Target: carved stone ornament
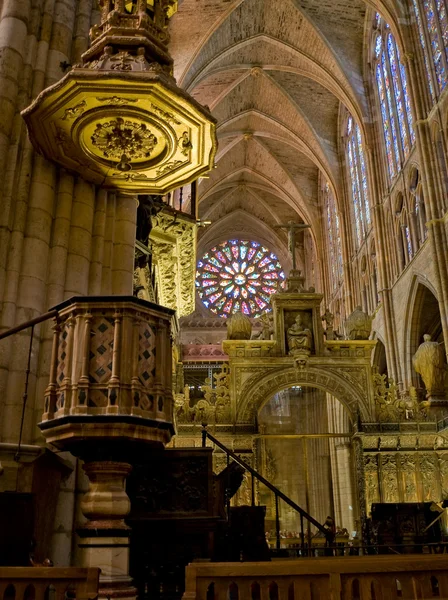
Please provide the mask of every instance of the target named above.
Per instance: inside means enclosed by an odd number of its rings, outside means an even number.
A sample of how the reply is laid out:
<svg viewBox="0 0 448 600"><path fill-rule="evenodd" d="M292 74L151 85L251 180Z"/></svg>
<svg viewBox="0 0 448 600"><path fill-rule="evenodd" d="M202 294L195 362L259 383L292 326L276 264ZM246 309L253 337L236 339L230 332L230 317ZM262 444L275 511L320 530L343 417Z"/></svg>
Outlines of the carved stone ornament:
<svg viewBox="0 0 448 600"><path fill-rule="evenodd" d="M194 406L190 406L190 396L188 386L185 386L183 394L176 394L174 398L175 402L176 416L177 423L201 423L206 422L210 424L223 423L228 423L231 417L230 412L230 367L226 364L224 364L220 373L214 373L214 386L209 378L207 378L203 387L204 394L204 398L199 400Z"/></svg>
<svg viewBox="0 0 448 600"><path fill-rule="evenodd" d="M121 0L101 1L101 23L91 29L92 45L82 57L82 65L76 65L57 83L43 91L23 113L33 146L48 159L75 173L80 173L84 179L109 189L146 194L164 194L193 180L211 169L216 151L215 121L210 112L177 86L172 74L172 60L167 50L168 36L167 32L168 16L176 11L177 3L172 0L156 0L125 3Z"/></svg>
<svg viewBox="0 0 448 600"><path fill-rule="evenodd" d="M370 336L372 328L372 318L362 311L362 307L357 306L351 315L346 319L345 326L346 334L349 340L368 340Z"/></svg>
<svg viewBox="0 0 448 600"><path fill-rule="evenodd" d="M174 219L172 215L162 212L157 215L151 234L151 243L154 263L157 264L157 282L160 304L177 310L178 317L183 317L190 314L194 311L195 303L196 246L196 224L179 215Z"/></svg>
<svg viewBox="0 0 448 600"><path fill-rule="evenodd" d="M227 340L250 340L252 332L252 324L249 318L241 313L236 313L227 320Z"/></svg>
<svg viewBox="0 0 448 600"><path fill-rule="evenodd" d="M422 378L427 391L427 395L428 399L445 399L445 387L446 367L445 354L443 345L431 340L431 336L427 334L424 337L424 341L419 347L413 358L413 365L415 370Z"/></svg>

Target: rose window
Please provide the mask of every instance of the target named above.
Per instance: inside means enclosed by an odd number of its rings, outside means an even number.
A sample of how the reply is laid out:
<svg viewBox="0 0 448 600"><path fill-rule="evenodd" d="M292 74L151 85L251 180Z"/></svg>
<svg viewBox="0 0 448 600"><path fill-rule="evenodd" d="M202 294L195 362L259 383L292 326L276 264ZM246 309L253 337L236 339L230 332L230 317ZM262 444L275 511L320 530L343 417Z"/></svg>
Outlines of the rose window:
<svg viewBox="0 0 448 600"><path fill-rule="evenodd" d="M277 256L265 247L254 241L229 240L215 247L205 254L199 262L196 278L196 284L199 295L204 305L217 315L224 317L239 312L251 317L258 317L264 312L271 310L270 303L270 298L273 293L277 292L284 281L285 276Z"/></svg>

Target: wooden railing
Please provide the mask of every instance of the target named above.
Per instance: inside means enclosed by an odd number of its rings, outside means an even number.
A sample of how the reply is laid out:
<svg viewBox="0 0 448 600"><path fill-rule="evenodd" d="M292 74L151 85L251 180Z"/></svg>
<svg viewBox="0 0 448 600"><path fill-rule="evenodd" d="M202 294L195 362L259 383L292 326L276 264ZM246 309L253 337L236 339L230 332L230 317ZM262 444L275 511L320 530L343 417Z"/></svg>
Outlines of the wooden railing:
<svg viewBox="0 0 448 600"><path fill-rule="evenodd" d="M91 568L15 567L0 567L0 600L95 600L98 595L99 569Z"/></svg>
<svg viewBox="0 0 448 600"><path fill-rule="evenodd" d="M259 563L193 563L186 568L186 588L182 600L394 600L400 598L404 600L429 600L433 598L448 600L448 560L446 555L408 555L386 556L302 559L295 561L287 560Z"/></svg>

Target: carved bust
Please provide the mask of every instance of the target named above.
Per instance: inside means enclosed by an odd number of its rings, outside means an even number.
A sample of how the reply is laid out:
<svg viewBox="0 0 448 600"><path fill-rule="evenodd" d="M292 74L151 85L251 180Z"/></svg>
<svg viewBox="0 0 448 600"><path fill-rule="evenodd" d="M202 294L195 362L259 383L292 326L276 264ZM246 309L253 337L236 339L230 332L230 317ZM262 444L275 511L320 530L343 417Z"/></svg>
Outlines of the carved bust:
<svg viewBox="0 0 448 600"><path fill-rule="evenodd" d="M288 345L289 353L293 355L303 352L308 353L311 351L313 335L311 330L307 326L303 314L299 313L296 318L294 324L288 328L287 333Z"/></svg>
<svg viewBox="0 0 448 600"><path fill-rule="evenodd" d="M431 340L431 336L425 333L424 341L419 347L413 358L413 365L416 372L421 375L422 379L427 391L427 397L434 396L445 396L445 384L446 368L445 353L443 345Z"/></svg>
<svg viewBox="0 0 448 600"><path fill-rule="evenodd" d="M357 306L351 315L346 319L345 326L346 334L349 340L368 340L371 333L372 325L372 317L368 316L364 311L363 313L361 306Z"/></svg>
<svg viewBox="0 0 448 600"><path fill-rule="evenodd" d="M232 317L227 320L227 340L250 340L252 331L252 324L249 318L241 313L235 313Z"/></svg>

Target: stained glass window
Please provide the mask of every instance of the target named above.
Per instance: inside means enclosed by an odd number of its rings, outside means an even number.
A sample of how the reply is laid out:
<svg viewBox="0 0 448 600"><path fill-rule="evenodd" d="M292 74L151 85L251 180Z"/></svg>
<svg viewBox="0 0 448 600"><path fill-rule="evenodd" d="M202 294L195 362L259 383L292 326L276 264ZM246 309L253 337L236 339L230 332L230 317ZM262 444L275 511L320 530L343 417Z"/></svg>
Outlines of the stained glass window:
<svg viewBox="0 0 448 600"><path fill-rule="evenodd" d="M228 317L235 313L241 312L250 317L258 317L264 312L271 310L270 303L270 298L273 293L277 292L284 281L285 276L277 256L265 247L255 241L229 240L213 248L202 257L197 266L196 283L199 295L204 305L214 313L222 317Z"/></svg>
<svg viewBox="0 0 448 600"><path fill-rule="evenodd" d="M336 290L343 278L343 265L339 218L337 212L333 192L327 182L324 188L324 202L326 218L328 245L328 257L330 277L333 290Z"/></svg>
<svg viewBox="0 0 448 600"><path fill-rule="evenodd" d="M428 84L432 101L437 101L435 90L439 93L444 89L447 83L448 37L447 0L413 0L414 11L416 18L420 41L423 51L425 64L428 80Z"/></svg>
<svg viewBox="0 0 448 600"><path fill-rule="evenodd" d="M377 13L375 19L374 59L376 63L375 72L384 137L388 170L391 180L400 172L403 163L409 155L415 142L415 133L413 127L413 118L408 91L406 71L400 59L400 53L393 35L388 26Z"/></svg>
<svg viewBox="0 0 448 600"><path fill-rule="evenodd" d="M371 226L371 219L368 192L367 172L360 128L354 121L350 115L347 122L346 141L348 170L352 199L355 229L358 246L364 240Z"/></svg>

